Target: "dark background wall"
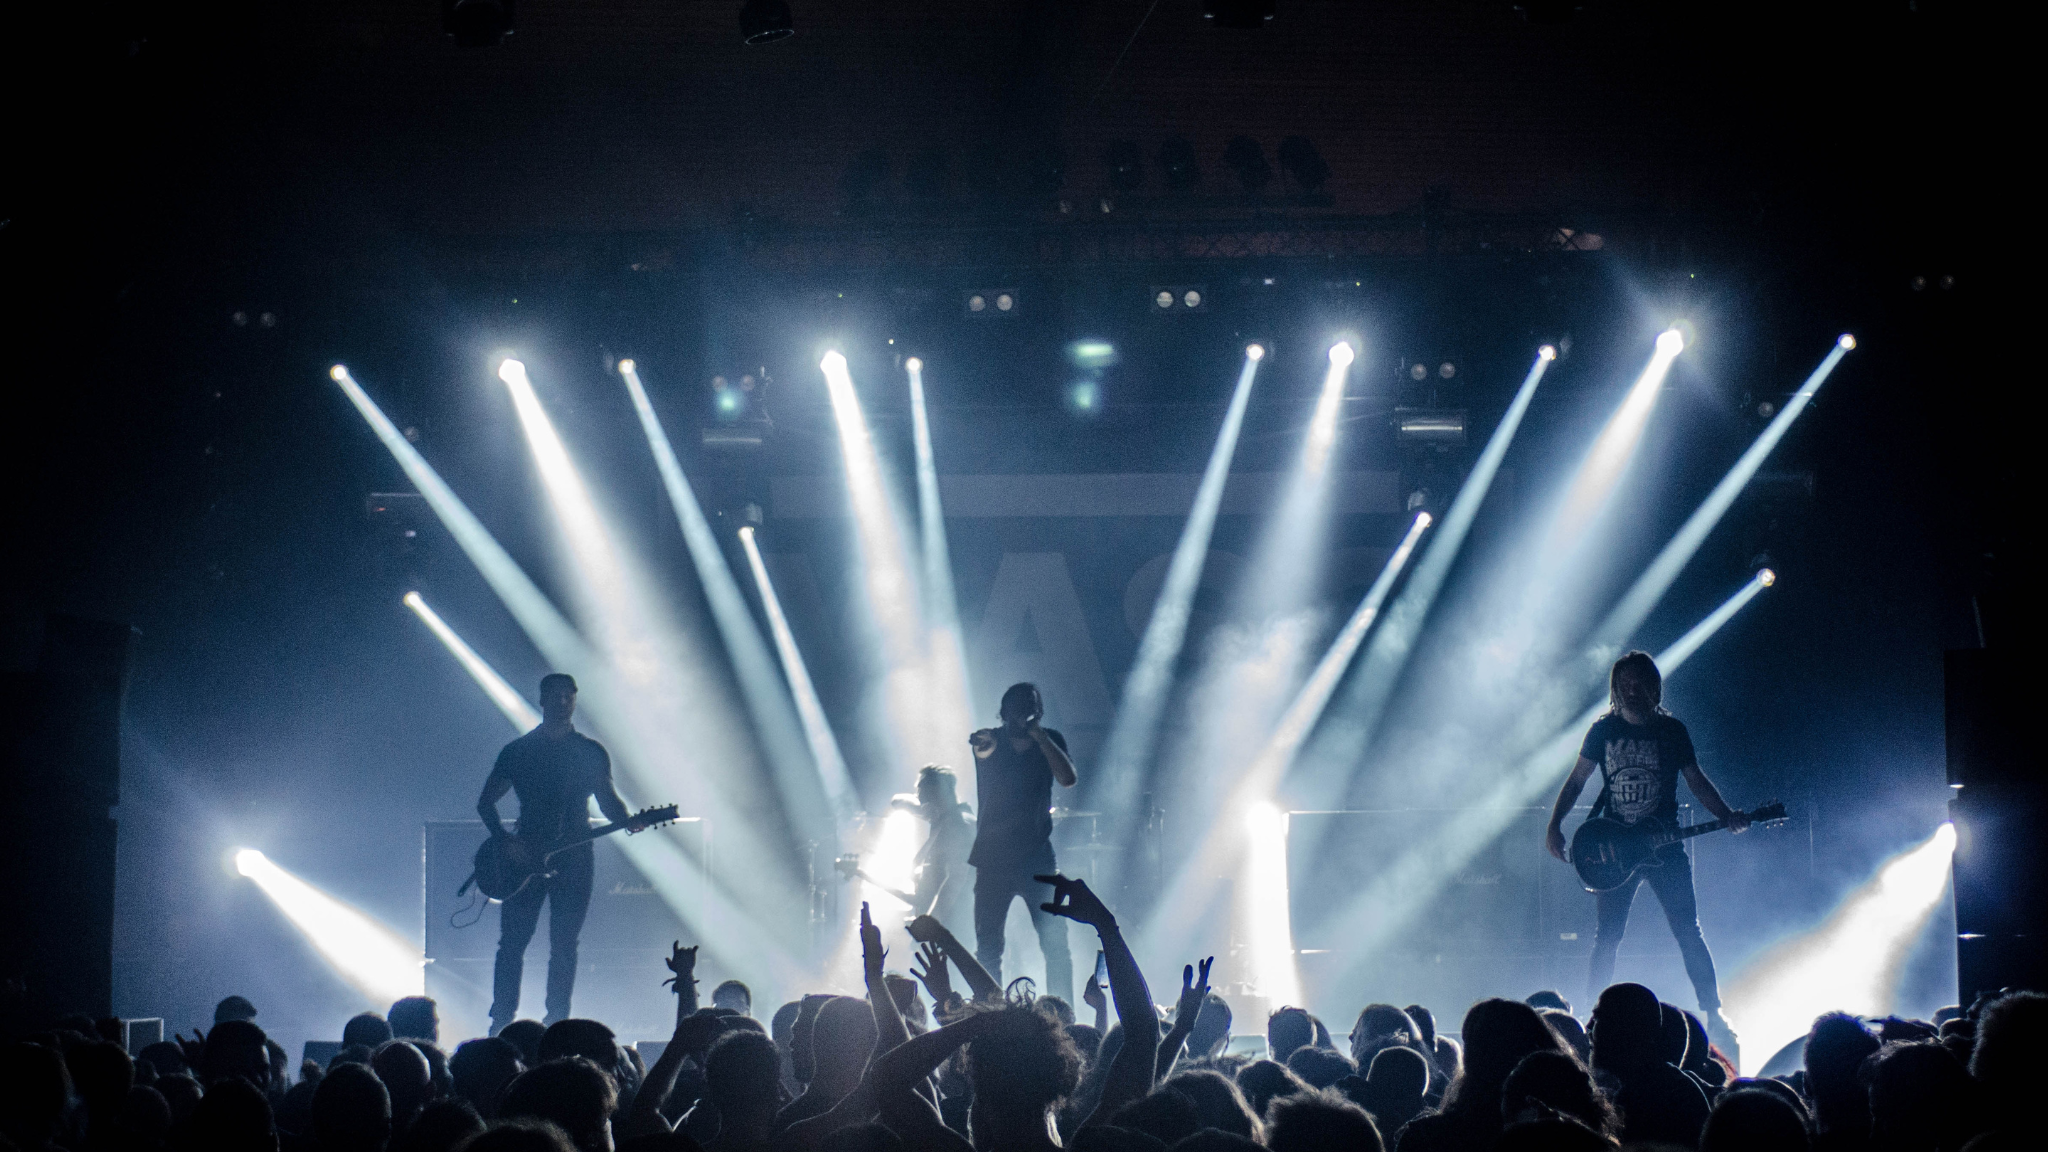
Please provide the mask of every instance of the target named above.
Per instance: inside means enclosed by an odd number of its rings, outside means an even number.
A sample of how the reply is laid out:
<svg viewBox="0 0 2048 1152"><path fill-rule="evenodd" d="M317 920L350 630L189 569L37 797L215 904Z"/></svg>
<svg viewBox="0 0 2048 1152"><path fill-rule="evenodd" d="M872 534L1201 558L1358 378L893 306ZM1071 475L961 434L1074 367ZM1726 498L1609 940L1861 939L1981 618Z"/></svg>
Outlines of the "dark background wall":
<svg viewBox="0 0 2048 1152"><path fill-rule="evenodd" d="M535 493L484 358L507 345L525 349L571 437L632 447L604 357L634 354L684 424L711 373L769 366L781 449L800 462L827 428L809 373L819 338L852 333L879 374L894 336L959 365L939 434L990 471L1194 470L1229 382L1221 359L1247 335L1278 338L1277 388L1246 448L1247 463L1279 459L1315 376L1300 356L1335 323L1373 325L1379 382L1359 392L1361 423L1394 399L1395 360L1445 356L1465 361L1476 427L1489 427L1533 341L1571 331L1582 342L1531 434L1562 439L1605 401L1636 328L1681 307L1711 327L1652 436L1672 467L1649 518L1674 523L1751 432L1756 401L1790 389L1836 331L1856 330L1866 345L1782 454L1814 487L1780 518L1750 507L1646 631L1673 633L1747 569L1748 531L1770 533L1790 577L1673 691L1706 748L1746 792L1806 789L1831 815L1804 904L1708 914L1775 926L1819 909L1939 811L1939 650L2030 634L2008 552L2036 523L2003 349L2006 152L1975 143L2002 122L1998 26L1966 5L1841 5L1789 15L1596 3L1566 27L1530 27L1504 5L1285 3L1266 32L1230 38L1173 0L1147 4L799 5L796 39L747 50L726 4L528 5L508 46L467 53L442 40L431 5L230 6L198 14L130 6L88 23L41 11L10 44L11 100L25 112L0 233L12 296L4 354L13 392L4 655L12 668L31 665L49 609L136 624L121 820L117 1009L191 1023L228 990L251 995L272 1027L323 1035L347 997L248 885L230 882L222 855L235 844L294 845L302 873L399 925L416 921L418 821L462 814L504 725L395 601L422 575L475 606L464 632L519 684L542 666L450 548L408 550L363 515L363 496L397 477L321 373L344 358L418 428L435 463L536 571L547 567ZM1107 410L1078 426L1061 405L1066 341L1113 335L1126 357L1104 380ZM1314 190L1285 173L1248 195L1222 157L1241 134L1274 163L1283 136L1311 139L1331 172ZM1213 284L1213 310L1174 330L1143 314L1154 283ZM1021 285L1031 313L1007 329L965 325L960 291ZM1157 151L1176 136L1192 143L1203 174L1191 190L1168 188ZM783 460L731 468L692 458L738 500ZM1119 140L1143 153L1139 187L1115 189L1104 155ZM647 479L623 450L599 469L621 486ZM1559 252L1559 228L1601 236L1598 252ZM651 498L633 512L652 535L666 514Z"/></svg>

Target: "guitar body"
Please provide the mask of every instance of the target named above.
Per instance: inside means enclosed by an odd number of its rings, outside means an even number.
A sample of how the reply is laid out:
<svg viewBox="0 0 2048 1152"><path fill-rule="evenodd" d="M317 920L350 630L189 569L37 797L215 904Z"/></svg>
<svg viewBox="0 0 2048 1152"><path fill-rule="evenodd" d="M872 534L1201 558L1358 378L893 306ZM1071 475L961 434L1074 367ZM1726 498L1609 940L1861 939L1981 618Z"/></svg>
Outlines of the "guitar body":
<svg viewBox="0 0 2048 1152"><path fill-rule="evenodd" d="M472 885L489 900L501 902L511 898L537 879L552 874L548 858L564 849L621 831L631 834L672 823L679 818L675 804L645 809L624 821L606 824L572 836L565 842L550 847L522 835L491 836L479 847L473 859L473 874L463 887L463 893Z"/></svg>
<svg viewBox="0 0 2048 1152"><path fill-rule="evenodd" d="M474 858L474 878L476 886L488 899L501 902L509 899L547 871L542 865L545 853L540 847L518 836L489 837L478 849Z"/></svg>
<svg viewBox="0 0 2048 1152"><path fill-rule="evenodd" d="M1604 816L1585 820L1574 834L1569 855L1583 885L1589 892L1600 893L1618 888L1630 881L1638 869L1647 865L1653 866L1658 848L1669 836L1668 831L1651 822L1629 825Z"/></svg>

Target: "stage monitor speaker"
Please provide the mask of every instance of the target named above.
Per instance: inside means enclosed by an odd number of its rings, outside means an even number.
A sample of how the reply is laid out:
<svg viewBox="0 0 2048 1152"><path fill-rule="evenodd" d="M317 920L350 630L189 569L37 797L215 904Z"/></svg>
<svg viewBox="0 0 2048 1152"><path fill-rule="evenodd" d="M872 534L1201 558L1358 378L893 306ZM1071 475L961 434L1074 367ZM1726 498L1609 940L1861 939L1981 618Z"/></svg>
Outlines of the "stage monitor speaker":
<svg viewBox="0 0 2048 1152"><path fill-rule="evenodd" d="M2048 778L2044 778L2040 741L2030 732L2032 679L2020 660L2007 650L1976 649L1947 652L1945 710L1949 782L1955 790L1949 809L1958 835L1952 872L1958 936L1959 1001L1968 1005L1979 993L2017 987L2048 991L2048 856L2048 838L2040 833L2048 810Z"/></svg>

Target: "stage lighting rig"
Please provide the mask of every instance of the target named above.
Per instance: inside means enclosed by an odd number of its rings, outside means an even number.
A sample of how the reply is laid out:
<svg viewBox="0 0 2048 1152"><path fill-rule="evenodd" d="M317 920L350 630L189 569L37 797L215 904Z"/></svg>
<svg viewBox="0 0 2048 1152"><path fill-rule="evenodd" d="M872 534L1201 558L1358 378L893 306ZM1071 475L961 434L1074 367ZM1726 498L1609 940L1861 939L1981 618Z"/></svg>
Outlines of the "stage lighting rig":
<svg viewBox="0 0 2048 1152"><path fill-rule="evenodd" d="M1150 294L1154 313L1162 314L1207 311L1209 296L1205 285L1167 285L1153 287Z"/></svg>
<svg viewBox="0 0 2048 1152"><path fill-rule="evenodd" d="M1395 408L1394 420L1398 438L1404 445L1418 445L1442 448L1464 444L1466 440L1466 411L1462 409L1424 408Z"/></svg>
<svg viewBox="0 0 2048 1152"><path fill-rule="evenodd" d="M1223 156L1223 163L1235 172L1244 191L1248 193L1256 193L1272 180L1273 170L1258 142L1247 136L1236 136L1227 143Z"/></svg>
<svg viewBox="0 0 2048 1152"><path fill-rule="evenodd" d="M1279 145L1278 156L1281 165L1303 191L1312 193L1318 191L1330 176L1331 170L1317 148L1308 138L1299 135L1285 137Z"/></svg>
<svg viewBox="0 0 2048 1152"><path fill-rule="evenodd" d="M1213 27L1242 30L1263 28L1276 14L1277 0L1204 0L1202 7L1204 20Z"/></svg>
<svg viewBox="0 0 2048 1152"><path fill-rule="evenodd" d="M785 0L747 0L741 5L739 19L743 41L749 45L759 45L777 42L794 35L793 14Z"/></svg>
<svg viewBox="0 0 2048 1152"><path fill-rule="evenodd" d="M512 35L515 29L515 0L442 0L442 20L444 32L461 47L490 47L501 43Z"/></svg>
<svg viewBox="0 0 2048 1152"><path fill-rule="evenodd" d="M965 295L964 304L966 314L972 317L1011 317L1016 315L1020 304L1019 294L1015 288L991 288L972 290Z"/></svg>

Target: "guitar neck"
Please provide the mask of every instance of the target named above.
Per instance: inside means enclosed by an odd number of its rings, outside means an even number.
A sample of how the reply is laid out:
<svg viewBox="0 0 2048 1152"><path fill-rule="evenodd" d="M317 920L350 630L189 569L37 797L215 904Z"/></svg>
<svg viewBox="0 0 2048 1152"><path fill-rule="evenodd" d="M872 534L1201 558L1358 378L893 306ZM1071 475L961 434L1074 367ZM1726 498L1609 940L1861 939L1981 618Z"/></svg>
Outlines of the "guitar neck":
<svg viewBox="0 0 2048 1152"><path fill-rule="evenodd" d="M573 834L549 851L550 855L581 844L588 843L608 835L626 830L631 826L629 821L614 821L582 832Z"/></svg>
<svg viewBox="0 0 2048 1152"><path fill-rule="evenodd" d="M1716 820L1708 822L1690 825L1676 831L1670 838L1672 842L1694 837L1726 828L1728 823L1724 820Z"/></svg>

